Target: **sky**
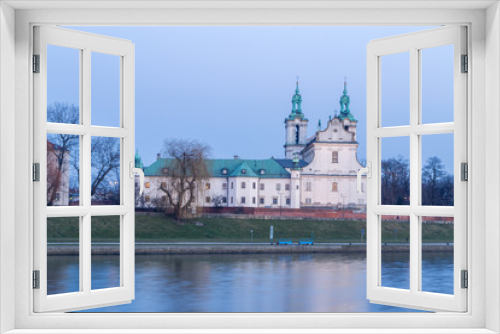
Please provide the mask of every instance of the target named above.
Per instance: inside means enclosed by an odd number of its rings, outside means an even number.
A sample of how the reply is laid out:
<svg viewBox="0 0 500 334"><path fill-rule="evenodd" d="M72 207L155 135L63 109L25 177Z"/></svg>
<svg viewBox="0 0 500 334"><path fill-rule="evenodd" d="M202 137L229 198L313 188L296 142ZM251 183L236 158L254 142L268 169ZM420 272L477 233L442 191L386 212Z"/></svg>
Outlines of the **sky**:
<svg viewBox="0 0 500 334"><path fill-rule="evenodd" d="M364 161L366 154L366 47L370 40L424 30L432 27L338 27L300 26L296 27L69 27L74 29L131 40L135 45L136 73L136 147L146 166L155 161L157 153L162 151L164 140L168 138L197 139L211 146L213 158L230 158L236 155L246 159L284 158L285 127L284 120L291 111L291 100L298 76L304 114L309 120L308 136L313 136L320 118L324 128L329 116L338 111L345 77L351 102L350 109L358 121L358 158ZM452 74L448 59L453 49L450 45L432 50L424 50L422 58L423 123L452 121L453 101ZM92 125L118 126L119 110L119 62L116 56L92 54ZM409 85L409 59L406 53L382 57L382 126L408 125ZM48 102L61 101L78 104L78 52L51 47L53 65L48 80ZM434 141L432 145L424 144L422 159L435 155L440 156L450 172L453 159L452 141L445 134L446 139ZM408 157L408 151L403 140L390 140L382 149L383 158L399 154Z"/></svg>

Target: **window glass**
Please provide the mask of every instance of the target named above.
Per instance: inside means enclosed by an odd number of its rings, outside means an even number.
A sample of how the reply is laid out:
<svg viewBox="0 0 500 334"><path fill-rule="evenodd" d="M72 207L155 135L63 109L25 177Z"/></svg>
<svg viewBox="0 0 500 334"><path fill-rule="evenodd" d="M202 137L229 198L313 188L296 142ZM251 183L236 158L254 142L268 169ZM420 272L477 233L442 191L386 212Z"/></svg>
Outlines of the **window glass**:
<svg viewBox="0 0 500 334"><path fill-rule="evenodd" d="M47 294L50 295L64 293L77 292L81 290L80 283L80 217L64 217L62 218L47 218Z"/></svg>
<svg viewBox="0 0 500 334"><path fill-rule="evenodd" d="M381 57L381 115L382 127L402 126L410 124L410 60L409 51L395 54L385 55Z"/></svg>
<svg viewBox="0 0 500 334"><path fill-rule="evenodd" d="M120 268L121 256L120 251L121 227L120 216L93 216L91 219L91 237L92 241L91 250L92 254L91 261L91 290L117 287L121 286Z"/></svg>
<svg viewBox="0 0 500 334"><path fill-rule="evenodd" d="M120 165L121 159L120 142L120 138L102 137L92 137L91 144L91 164L92 170L91 187L92 205L120 205L121 200L120 185Z"/></svg>
<svg viewBox="0 0 500 334"><path fill-rule="evenodd" d="M121 89L120 79L121 71L121 57L102 53L92 52L91 59L91 67L92 71L91 76L92 80L91 91L92 96L91 103L91 121L92 125L101 126L120 127Z"/></svg>
<svg viewBox="0 0 500 334"><path fill-rule="evenodd" d="M409 205L410 201L410 169L409 156L410 144L409 137L390 137L381 139L381 155L382 159L381 164L381 205Z"/></svg>
<svg viewBox="0 0 500 334"><path fill-rule="evenodd" d="M382 254L381 259L381 286L402 289L410 289L410 254L409 250L410 230L410 225L409 216L386 216L381 216L381 250Z"/></svg>

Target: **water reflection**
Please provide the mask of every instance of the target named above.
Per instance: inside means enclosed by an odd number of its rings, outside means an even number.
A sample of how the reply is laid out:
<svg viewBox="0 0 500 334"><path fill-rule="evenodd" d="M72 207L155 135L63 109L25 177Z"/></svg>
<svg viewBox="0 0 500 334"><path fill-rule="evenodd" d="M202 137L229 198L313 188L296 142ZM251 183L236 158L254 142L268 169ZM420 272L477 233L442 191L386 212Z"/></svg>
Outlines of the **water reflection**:
<svg viewBox="0 0 500 334"><path fill-rule="evenodd" d="M366 300L366 256L362 254L315 254L207 255L144 255L136 256L136 299L130 304L89 310L88 312L402 312L415 310L372 304ZM438 257L430 255L425 258L423 264L427 269L426 284L433 284L441 281L442 277L451 277L449 272L454 266L444 265L453 261L452 253L440 253ZM400 267L406 257L403 253L392 253L389 258L396 267ZM387 276L383 280L392 281L391 286L407 283L398 281L398 277ZM448 287L438 284L440 292L451 293ZM94 267L98 270L113 270L108 266ZM101 260L113 264L107 258L112 256L100 256ZM383 266L392 266L391 262L385 261ZM54 291L57 287L49 285L49 290ZM94 277L107 277L105 273Z"/></svg>

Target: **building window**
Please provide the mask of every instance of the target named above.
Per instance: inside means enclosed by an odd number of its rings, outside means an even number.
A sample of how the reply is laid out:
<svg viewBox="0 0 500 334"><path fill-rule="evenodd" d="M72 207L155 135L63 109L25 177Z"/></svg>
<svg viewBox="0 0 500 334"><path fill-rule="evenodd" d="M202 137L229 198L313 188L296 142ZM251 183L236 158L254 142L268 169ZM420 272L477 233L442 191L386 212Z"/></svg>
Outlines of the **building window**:
<svg viewBox="0 0 500 334"><path fill-rule="evenodd" d="M333 151L332 154L332 163L338 163L338 151Z"/></svg>
<svg viewBox="0 0 500 334"><path fill-rule="evenodd" d="M261 183L260 186L260 190L265 190L265 184Z"/></svg>
<svg viewBox="0 0 500 334"><path fill-rule="evenodd" d="M60 193L56 193L55 200L55 201L59 201L60 199Z"/></svg>
<svg viewBox="0 0 500 334"><path fill-rule="evenodd" d="M332 191L334 192L338 192L338 184L337 182L333 182L332 185Z"/></svg>
<svg viewBox="0 0 500 334"><path fill-rule="evenodd" d="M259 203L263 205L264 203L265 205L265 198L264 197L260 197L259 199Z"/></svg>
<svg viewBox="0 0 500 334"><path fill-rule="evenodd" d="M227 203L227 197L222 197L222 203Z"/></svg>
<svg viewBox="0 0 500 334"><path fill-rule="evenodd" d="M246 188L246 182L241 182L241 188L244 189Z"/></svg>
<svg viewBox="0 0 500 334"><path fill-rule="evenodd" d="M231 204L233 204L233 198L232 196L230 200Z"/></svg>
<svg viewBox="0 0 500 334"><path fill-rule="evenodd" d="M150 196L149 195L145 195L144 200L145 198L145 202L149 202L150 200Z"/></svg>
<svg viewBox="0 0 500 334"><path fill-rule="evenodd" d="M210 196L206 196L205 198L205 202L208 203L210 203Z"/></svg>
<svg viewBox="0 0 500 334"><path fill-rule="evenodd" d="M252 188L255 189L256 189L256 182L253 182L252 184Z"/></svg>
<svg viewBox="0 0 500 334"><path fill-rule="evenodd" d="M233 189L233 182L231 182L231 189Z"/></svg>
<svg viewBox="0 0 500 334"><path fill-rule="evenodd" d="M273 202L272 200L273 204L273 205L277 205L278 203L278 198L277 197L273 197Z"/></svg>
<svg viewBox="0 0 500 334"><path fill-rule="evenodd" d="M254 197L252 197L252 204L255 204L256 202L256 198Z"/></svg>
<svg viewBox="0 0 500 334"><path fill-rule="evenodd" d="M227 189L227 183L223 182L225 183L222 183L222 189L225 190Z"/></svg>
<svg viewBox="0 0 500 334"><path fill-rule="evenodd" d="M306 198L305 203L307 204L311 204L312 202L311 198Z"/></svg>
<svg viewBox="0 0 500 334"><path fill-rule="evenodd" d="M306 182L306 191L310 191L312 190L312 186L311 182Z"/></svg>
<svg viewBox="0 0 500 334"><path fill-rule="evenodd" d="M167 183L165 182L161 182L161 188L166 189L167 185Z"/></svg>
<svg viewBox="0 0 500 334"><path fill-rule="evenodd" d="M162 171L163 174L168 174L169 171L168 168L163 168Z"/></svg>
<svg viewBox="0 0 500 334"><path fill-rule="evenodd" d="M291 202L290 198L286 198L286 205L290 205L291 203Z"/></svg>
<svg viewBox="0 0 500 334"><path fill-rule="evenodd" d="M210 183L206 183L205 185L205 189L210 189Z"/></svg>
<svg viewBox="0 0 500 334"><path fill-rule="evenodd" d="M246 198L245 197L241 197L241 203L244 204L246 203Z"/></svg>
<svg viewBox="0 0 500 334"><path fill-rule="evenodd" d="M276 190L279 191L281 190L281 185L282 184L278 183L276 185Z"/></svg>
<svg viewBox="0 0 500 334"><path fill-rule="evenodd" d="M265 173L265 169L260 169L259 172L260 175L264 175Z"/></svg>
<svg viewBox="0 0 500 334"><path fill-rule="evenodd" d="M224 169L226 168L222 169L221 174L223 175L227 175L228 171L228 169Z"/></svg>
<svg viewBox="0 0 500 334"><path fill-rule="evenodd" d="M290 190L290 184L285 184L285 190L288 191Z"/></svg>
<svg viewBox="0 0 500 334"><path fill-rule="evenodd" d="M246 174L247 170L246 172L246 169L242 169L241 172L241 174Z"/></svg>
<svg viewBox="0 0 500 334"><path fill-rule="evenodd" d="M145 188L150 188L150 182L145 182Z"/></svg>
<svg viewBox="0 0 500 334"><path fill-rule="evenodd" d="M166 196L162 196L162 201L165 202L167 198Z"/></svg>

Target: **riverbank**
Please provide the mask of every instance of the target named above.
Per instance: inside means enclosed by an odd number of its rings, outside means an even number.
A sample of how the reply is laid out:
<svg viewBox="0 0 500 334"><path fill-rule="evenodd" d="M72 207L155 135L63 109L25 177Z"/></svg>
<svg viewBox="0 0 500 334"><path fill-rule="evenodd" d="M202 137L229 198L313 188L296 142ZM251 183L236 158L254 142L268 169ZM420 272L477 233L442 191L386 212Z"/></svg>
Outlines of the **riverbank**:
<svg viewBox="0 0 500 334"><path fill-rule="evenodd" d="M307 253L362 253L366 252L366 244L326 244L304 245L286 245L252 244L142 244L136 244L135 251L135 255L184 255L207 254L268 254L275 253L284 254ZM79 247L76 245L48 245L47 250L48 255L79 255ZM92 245L92 255L119 255L119 249L118 245L103 245ZM423 252L453 252L453 245L441 244L425 244L421 246ZM382 246L382 252L409 252L409 244L389 244Z"/></svg>

